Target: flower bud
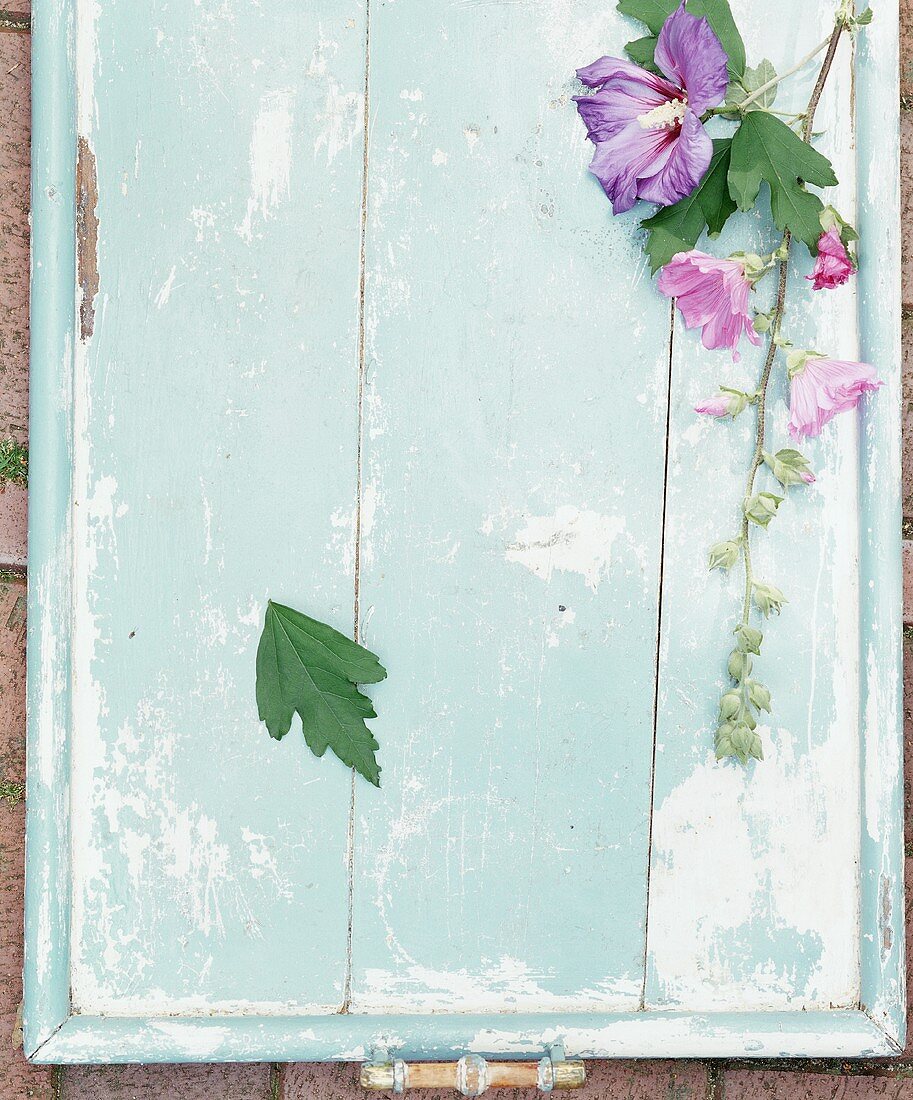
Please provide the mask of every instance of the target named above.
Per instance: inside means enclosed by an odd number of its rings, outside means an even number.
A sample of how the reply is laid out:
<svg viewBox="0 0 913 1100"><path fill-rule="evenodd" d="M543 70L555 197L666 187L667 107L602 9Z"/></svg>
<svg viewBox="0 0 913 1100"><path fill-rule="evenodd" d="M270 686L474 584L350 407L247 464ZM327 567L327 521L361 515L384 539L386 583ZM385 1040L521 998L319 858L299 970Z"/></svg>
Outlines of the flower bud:
<svg viewBox="0 0 913 1100"><path fill-rule="evenodd" d="M715 543L709 550L709 570L720 568L728 571L735 565L739 558L741 547L741 540L731 540Z"/></svg>
<svg viewBox="0 0 913 1100"><path fill-rule="evenodd" d="M721 720L733 719L737 717L742 708L742 698L738 692L729 692L722 696L720 703L720 714Z"/></svg>
<svg viewBox="0 0 913 1100"><path fill-rule="evenodd" d="M768 618L772 614L780 614L783 604L788 602L782 592L774 586L756 582L753 587L753 596L755 604L762 613Z"/></svg>
<svg viewBox="0 0 913 1100"><path fill-rule="evenodd" d="M766 528L777 511L784 498L768 492L760 492L750 499L745 506L745 513L748 519L759 526Z"/></svg>
<svg viewBox="0 0 913 1100"><path fill-rule="evenodd" d="M748 685L749 697L752 704L760 711L771 712L771 698L770 691L763 685L756 681L750 681Z"/></svg>
<svg viewBox="0 0 913 1100"><path fill-rule="evenodd" d="M783 448L774 455L763 451L763 460L783 486L788 487L795 484L812 484L816 479L810 468L810 463L800 452L791 448Z"/></svg>
<svg viewBox="0 0 913 1100"><path fill-rule="evenodd" d="M730 655L728 662L728 671L732 679L738 682L742 681L750 674L752 666L751 657L746 653L736 648Z"/></svg>
<svg viewBox="0 0 913 1100"><path fill-rule="evenodd" d="M763 636L761 631L745 623L741 623L736 627L734 632L736 636L739 651L743 653L751 653L760 655Z"/></svg>

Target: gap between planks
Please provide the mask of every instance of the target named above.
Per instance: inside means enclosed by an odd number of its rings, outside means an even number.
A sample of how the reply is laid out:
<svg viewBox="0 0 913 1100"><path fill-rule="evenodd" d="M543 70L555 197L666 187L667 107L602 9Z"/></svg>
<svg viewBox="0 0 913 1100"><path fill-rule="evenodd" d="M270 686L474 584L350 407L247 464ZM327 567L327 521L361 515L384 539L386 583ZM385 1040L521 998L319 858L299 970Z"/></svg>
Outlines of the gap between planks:
<svg viewBox="0 0 913 1100"><path fill-rule="evenodd" d="M356 642L360 642L360 581L362 518L364 397L366 362L366 321L365 302L366 280L366 252L369 164L370 21L371 17L370 0L365 0L364 76L363 93L363 148L359 248L358 334L357 343L357 431L356 454L356 501L354 535L354 554L353 637ZM339 1010L340 1014L346 1014L350 1011L352 986L354 900L355 846L356 772L353 767L351 773L346 855L347 879L347 923L345 963L342 1004Z"/></svg>
<svg viewBox="0 0 913 1100"><path fill-rule="evenodd" d="M660 665L663 621L662 616L669 468L675 326L675 301L670 302L664 461L663 476L656 630L655 671L653 710L653 737L650 782L648 834L646 869L644 940L641 994L639 1007L641 1011L645 1010L648 946L649 942L650 888L652 861L652 853L658 723L660 692Z"/></svg>

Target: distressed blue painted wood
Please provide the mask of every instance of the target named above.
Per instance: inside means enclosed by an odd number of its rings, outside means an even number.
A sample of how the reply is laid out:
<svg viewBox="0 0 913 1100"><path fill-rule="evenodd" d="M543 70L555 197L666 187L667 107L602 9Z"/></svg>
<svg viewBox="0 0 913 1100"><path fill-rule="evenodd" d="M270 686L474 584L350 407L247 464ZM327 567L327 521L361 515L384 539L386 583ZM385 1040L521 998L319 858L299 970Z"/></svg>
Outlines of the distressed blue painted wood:
<svg viewBox="0 0 913 1100"><path fill-rule="evenodd" d="M776 560L798 563L781 581L791 601L769 639L763 662L778 708L764 736L769 761L749 774L711 763L712 706L725 655L719 623L736 596L703 566L706 544L727 532L740 477L721 430L697 424L690 406L720 379L690 334L675 329L641 262L632 219L611 220L570 102L573 67L623 43L628 27L610 6L578 0L517 4L355 0L237 11L227 4L153 5L142 22L118 0L35 0L28 828L25 1049L35 1061L360 1059L382 1044L407 1057L537 1056L558 1038L574 1056L881 1055L903 1045L899 512L896 0L881 0L854 60L845 48L818 119L829 131L857 97L858 129L836 149L842 208L855 208L867 255L857 283L816 304L816 346L876 362L888 385L819 461L819 483L778 519ZM308 754L297 730L277 745L255 719L252 661L266 596L282 599L358 635L381 655L391 677L373 690L384 773L380 793ZM752 51L763 39L781 67L821 38L831 5L735 4ZM791 329L802 328L802 264L795 271ZM762 33L779 11L791 17L775 44ZM782 439L785 406L777 390L772 423Z"/></svg>
<svg viewBox="0 0 913 1100"><path fill-rule="evenodd" d="M580 133L567 123L573 64L626 33L621 15L583 0L547 26L537 6L428 5L416 0L378 8L372 19L371 138L368 148L367 373L363 503L371 509L363 533L360 599L367 640L408 676L400 685L393 674L376 694L386 777L383 798L358 790L353 991L355 1009L397 1011L562 1007L638 1008L641 999L669 332L629 221L612 221L581 165ZM635 343L620 361L613 336L633 314ZM537 49L512 52L504 44L538 38Z"/></svg>

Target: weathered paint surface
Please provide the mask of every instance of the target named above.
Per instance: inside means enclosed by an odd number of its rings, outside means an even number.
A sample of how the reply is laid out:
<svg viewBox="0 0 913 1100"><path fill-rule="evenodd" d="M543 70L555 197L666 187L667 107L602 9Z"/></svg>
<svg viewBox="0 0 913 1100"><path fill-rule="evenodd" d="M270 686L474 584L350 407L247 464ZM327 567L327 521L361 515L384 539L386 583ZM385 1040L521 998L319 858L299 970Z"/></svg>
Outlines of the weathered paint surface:
<svg viewBox="0 0 913 1100"><path fill-rule="evenodd" d="M224 4L154 5L143 24L113 0L42 0L35 45L51 100L69 71L51 63L74 14L78 182L39 140L36 286L65 271L70 305L44 294L36 403L43 449L35 484L56 486L32 521L33 745L26 1046L42 1060L365 1058L379 1042L421 1058L462 1050L533 1057L559 1037L575 1055L887 1054L901 1032L897 677L893 662L891 518L866 493L900 465L889 405L900 367L885 334L893 275L859 292L887 303L855 325L853 288L816 303L830 351L878 356L891 383L860 434L848 419L812 493L792 500L771 537L800 564L781 579L791 601L764 655L778 710L765 735L769 761L750 776L710 762L711 714L735 592L703 571L705 549L735 512L725 492L743 472L721 430L696 423L689 406L731 369L677 331L670 356L669 308L651 286L629 219L614 221L585 166L589 154L571 105L573 67L622 41L629 27L609 6L566 0L530 4L286 4L240 17ZM380 653L392 677L375 690L384 790L355 786L333 760L314 761L296 733L276 746L255 721L252 660L267 594L352 630ZM862 104L893 96L891 4L884 0L879 45L858 68ZM76 219L81 250L76 303L68 257L46 253L66 223L67 194L93 217ZM824 6L792 19L774 60L782 63L821 38ZM893 197L862 175L857 216L886 234ZM849 54L818 117L829 129L851 101ZM842 208L854 207L855 148L839 148ZM716 517L704 504L715 474L724 488ZM666 405L671 377L671 443L666 491ZM761 41L761 19L744 6L750 41ZM878 252L890 273L893 243Z"/></svg>
<svg viewBox="0 0 913 1100"><path fill-rule="evenodd" d="M725 427L693 414L693 406L724 378L751 390L759 353L745 355L738 366L702 351L698 335L677 327L673 371L651 884L647 1003L656 1007L724 1008L735 1001L755 1009L849 1007L860 1000L858 879L860 795L857 424L852 417L841 419L823 437L802 446L819 478L812 488L791 491L771 529L752 533L755 577L783 588L789 602L770 624L754 673L773 690L773 713L761 729L766 763L749 769L717 766L708 744L726 674L725 663L745 581L740 567L728 577L706 570L707 546L737 534L746 463L754 444L755 419L747 417ZM784 334L799 347L813 347L847 360L859 358L855 280L835 293L815 294L806 279L812 260L800 243L795 249ZM856 223L855 154L851 123L852 45L844 42L815 123L842 184L830 198ZM744 24L750 40L765 41L780 72L820 34L821 14L813 5L804 5L774 42L762 32L769 15L755 5ZM787 447L788 390L784 372L776 371L770 392L768 450ZM773 226L746 236L745 224L731 223L717 250L770 252L780 240ZM785 105L806 103L817 75L813 67L780 93ZM776 286L758 284L758 309L772 308ZM755 488L780 492L779 485L763 467Z"/></svg>
<svg viewBox="0 0 913 1100"><path fill-rule="evenodd" d="M636 1008L641 997L669 329L629 224L609 221L604 199L584 172L587 153L570 104L574 65L626 34L625 21L609 6L582 0L554 5L471 5L399 0L372 15L368 164L367 375L363 445L365 491L372 495L371 523L364 523L360 593L366 640L384 653L391 677L376 693L386 784L381 798L357 791L353 1007L373 1011ZM611 332L625 329L629 348L621 358ZM510 40L533 44L517 53L504 48ZM555 895L569 900L559 917Z"/></svg>

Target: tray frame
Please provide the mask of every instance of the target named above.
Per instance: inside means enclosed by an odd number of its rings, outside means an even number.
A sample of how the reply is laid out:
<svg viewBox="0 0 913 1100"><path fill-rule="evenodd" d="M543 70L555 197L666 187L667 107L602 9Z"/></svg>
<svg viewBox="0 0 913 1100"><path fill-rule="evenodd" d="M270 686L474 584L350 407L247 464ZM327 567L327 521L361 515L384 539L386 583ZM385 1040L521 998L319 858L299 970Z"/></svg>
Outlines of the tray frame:
<svg viewBox="0 0 913 1100"><path fill-rule="evenodd" d="M861 357L879 364L886 390L862 412L860 500L861 723L863 728L861 854L861 1003L855 1010L697 1014L654 1011L635 1013L271 1017L267 1016L127 1018L73 1014L70 996L70 833L69 790L71 554L72 388L79 328L76 297L76 0L32 0L33 65L31 357L26 893L24 1044L28 1059L41 1063L360 1060L380 1046L412 1059L457 1057L465 1052L535 1058L559 1038L573 1057L702 1057L889 1056L901 1053L905 1042L902 655L900 420L899 78L897 0L877 0L874 24L859 38L856 75L858 113L857 142L860 224L866 251L879 262L862 265L859 277Z"/></svg>

